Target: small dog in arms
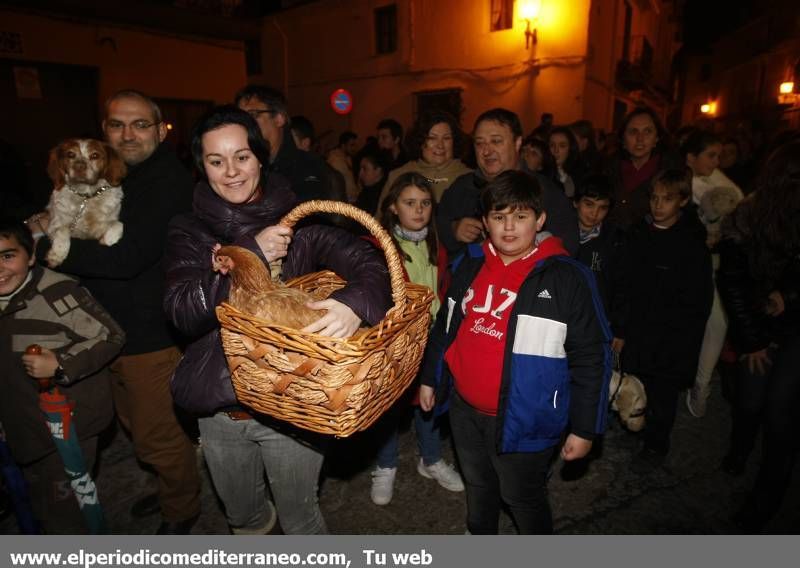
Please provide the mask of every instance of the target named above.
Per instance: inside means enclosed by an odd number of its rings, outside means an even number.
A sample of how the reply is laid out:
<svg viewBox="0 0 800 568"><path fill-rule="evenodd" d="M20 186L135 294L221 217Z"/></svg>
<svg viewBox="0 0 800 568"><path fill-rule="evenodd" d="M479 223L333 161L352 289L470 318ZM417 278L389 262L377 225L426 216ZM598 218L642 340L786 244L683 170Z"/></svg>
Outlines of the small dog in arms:
<svg viewBox="0 0 800 568"><path fill-rule="evenodd" d="M48 173L55 186L47 208L50 218L47 231L52 244L45 260L51 268L58 266L68 255L72 237L83 239L97 239L103 245L110 246L119 241L123 233L123 224L118 220L123 196L121 183L127 172L125 164L112 147L101 141L90 139L68 139L52 149L49 156Z"/></svg>

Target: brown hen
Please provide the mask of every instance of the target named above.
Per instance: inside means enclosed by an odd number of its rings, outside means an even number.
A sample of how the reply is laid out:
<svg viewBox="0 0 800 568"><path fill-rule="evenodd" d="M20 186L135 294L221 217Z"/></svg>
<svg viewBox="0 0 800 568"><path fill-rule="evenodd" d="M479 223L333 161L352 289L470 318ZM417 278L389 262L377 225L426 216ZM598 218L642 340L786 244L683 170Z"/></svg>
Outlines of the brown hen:
<svg viewBox="0 0 800 568"><path fill-rule="evenodd" d="M316 299L309 294L297 289L288 287L281 282L272 280L268 270L261 259L254 253L244 248L236 246L224 246L217 250L214 256L213 270L230 275L232 280L228 303L240 311L256 316L277 325L300 329L305 327L325 315L326 310L314 310L304 305Z"/></svg>

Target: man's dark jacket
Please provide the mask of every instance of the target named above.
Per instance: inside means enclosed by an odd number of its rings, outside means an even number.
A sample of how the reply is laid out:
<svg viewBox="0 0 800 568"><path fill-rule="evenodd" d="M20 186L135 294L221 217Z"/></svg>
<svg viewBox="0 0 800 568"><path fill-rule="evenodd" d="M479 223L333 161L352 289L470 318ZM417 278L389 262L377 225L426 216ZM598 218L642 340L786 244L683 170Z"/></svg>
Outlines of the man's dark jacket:
<svg viewBox="0 0 800 568"><path fill-rule="evenodd" d="M172 330L163 312L164 275L162 263L168 223L175 215L190 210L193 181L190 175L167 146L161 144L145 162L130 167L122 185L124 194L120 215L120 220L124 226L122 238L112 246L105 246L94 240L72 239L69 254L57 270L76 276L125 331L127 339L122 355L132 355L153 352L175 345ZM37 257L43 260L51 243L47 241L37 248Z"/></svg>
<svg viewBox="0 0 800 568"><path fill-rule="evenodd" d="M282 143L275 158L270 165L270 171L278 173L290 183L292 192L296 195L298 202L303 202L316 199L339 199L333 194L325 161L315 153L303 151L297 148L289 128L284 128Z"/></svg>
<svg viewBox="0 0 800 568"><path fill-rule="evenodd" d="M170 225L166 255L167 285L164 307L170 319L190 341L172 380L172 391L176 404L197 414L208 414L237 404L221 343L215 308L229 296L229 278L211 271L211 255L214 244L234 244L252 250L265 262L264 256L254 238L261 229L276 224L296 202L286 180L275 174L270 174L262 182L264 197L253 203L234 205L217 196L205 181L195 188L194 213L176 217ZM370 244L338 228L318 225L310 225L296 230L287 255L283 260L282 274L285 280L328 268L348 281L345 287L330 296L346 305L371 326L379 322L391 304L391 292L386 264L380 253Z"/></svg>
<svg viewBox="0 0 800 568"><path fill-rule="evenodd" d="M459 176L444 193L438 206L436 225L439 238L448 252L448 257L452 260L464 252L467 244L455 240L452 226L453 222L468 217L481 218L483 214L480 210L480 194L488 182L480 170ZM560 189L550 180L539 174L531 174L539 181L543 192L543 204L547 217L544 229L561 239L564 247L571 255L576 254L578 247L578 235L577 218L574 208Z"/></svg>

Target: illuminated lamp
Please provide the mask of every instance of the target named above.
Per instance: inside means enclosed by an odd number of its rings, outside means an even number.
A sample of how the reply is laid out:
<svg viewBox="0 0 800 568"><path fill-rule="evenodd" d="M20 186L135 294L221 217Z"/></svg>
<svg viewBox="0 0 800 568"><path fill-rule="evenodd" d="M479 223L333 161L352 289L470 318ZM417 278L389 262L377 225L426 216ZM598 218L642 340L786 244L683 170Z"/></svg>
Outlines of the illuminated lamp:
<svg viewBox="0 0 800 568"><path fill-rule="evenodd" d="M782 94L790 94L794 92L794 83L791 81L785 81L787 82L782 82L779 87L779 93Z"/></svg>
<svg viewBox="0 0 800 568"><path fill-rule="evenodd" d="M167 130L172 130L173 128L173 127L172 123L167 122L166 125Z"/></svg>
<svg viewBox="0 0 800 568"><path fill-rule="evenodd" d="M519 18L527 23L525 32L526 42L526 49L529 49L531 44L536 45L538 40L536 27L541 9L542 0L519 0L518 8Z"/></svg>
<svg viewBox="0 0 800 568"><path fill-rule="evenodd" d="M709 115L715 115L717 111L717 105L716 101L710 101L705 103L700 106L701 113Z"/></svg>

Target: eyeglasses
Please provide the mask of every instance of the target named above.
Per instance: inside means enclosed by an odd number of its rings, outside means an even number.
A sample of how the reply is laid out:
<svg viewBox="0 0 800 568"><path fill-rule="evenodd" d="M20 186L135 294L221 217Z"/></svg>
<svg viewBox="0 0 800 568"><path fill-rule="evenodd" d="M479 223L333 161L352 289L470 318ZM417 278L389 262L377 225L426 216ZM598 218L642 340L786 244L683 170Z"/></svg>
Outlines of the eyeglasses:
<svg viewBox="0 0 800 568"><path fill-rule="evenodd" d="M268 114L273 115L277 114L275 110L269 109L253 109L245 111L253 118L257 120L260 115L264 114Z"/></svg>
<svg viewBox="0 0 800 568"><path fill-rule="evenodd" d="M105 125L107 130L112 131L122 131L124 128L129 127L135 131L142 132L146 131L162 122L151 122L143 119L141 120L137 120L129 124L124 123L116 120L108 120Z"/></svg>

